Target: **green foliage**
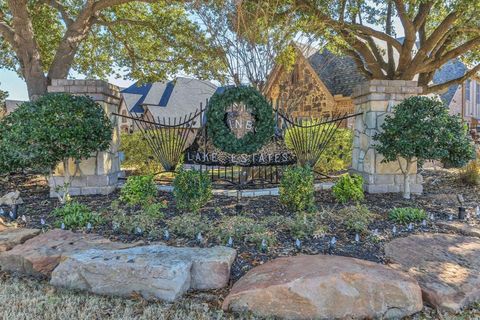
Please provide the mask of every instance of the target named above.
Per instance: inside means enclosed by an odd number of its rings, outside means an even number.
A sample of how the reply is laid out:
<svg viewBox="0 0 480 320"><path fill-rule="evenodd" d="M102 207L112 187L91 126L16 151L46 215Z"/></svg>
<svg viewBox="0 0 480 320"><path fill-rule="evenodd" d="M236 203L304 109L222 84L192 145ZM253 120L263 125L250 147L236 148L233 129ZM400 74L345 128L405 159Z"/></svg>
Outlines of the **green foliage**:
<svg viewBox="0 0 480 320"><path fill-rule="evenodd" d="M317 214L297 213L293 219L288 219L287 224L289 229L289 233L295 238L299 238L299 239L319 236L326 233L326 227L320 224Z"/></svg>
<svg viewBox="0 0 480 320"><path fill-rule="evenodd" d="M156 158L152 149L146 140L143 136L141 131L137 131L130 134L128 133L121 133L120 146L119 150L124 152L125 156L125 161L122 162L122 166L129 167L133 167L140 175L153 175L164 170Z"/></svg>
<svg viewBox="0 0 480 320"><path fill-rule="evenodd" d="M4 116L3 115L3 110L1 109L4 109L5 105L6 98L9 96L8 92L1 90L0 91L0 117Z"/></svg>
<svg viewBox="0 0 480 320"><path fill-rule="evenodd" d="M264 223L245 216L223 216L221 220L212 231L212 234L216 237L223 243L229 240L230 235L235 241L239 241L247 243L253 243L260 246L264 238L268 245L276 243L276 238L274 234L268 230Z"/></svg>
<svg viewBox="0 0 480 320"><path fill-rule="evenodd" d="M458 168L466 166L469 162L471 160L475 158L475 148L467 127L459 117L452 117L451 115L447 128L449 128L448 136L445 141L446 145L445 147L448 151L447 156L440 159L445 166Z"/></svg>
<svg viewBox="0 0 480 320"><path fill-rule="evenodd" d="M363 178L356 174L343 174L338 180L335 184L332 189L335 199L341 203L346 203L350 201L360 201L364 199L363 182Z"/></svg>
<svg viewBox="0 0 480 320"><path fill-rule="evenodd" d="M89 222L93 226L99 225L104 223L104 219L98 214L93 212L85 205L79 203L75 201L69 201L61 207L55 209L50 214L57 218L54 223L56 227L60 227L63 222L66 229L78 229L85 228Z"/></svg>
<svg viewBox="0 0 480 320"><path fill-rule="evenodd" d="M415 96L407 99L394 107L394 115L388 115L381 127L383 132L373 137L378 142L375 146L376 150L385 157L384 162L395 161L401 157L411 161L415 158L423 160L446 160L453 165L462 165L473 159L475 154L473 146L467 137L467 133L459 117L449 115L448 110L441 101L421 96Z"/></svg>
<svg viewBox="0 0 480 320"><path fill-rule="evenodd" d="M136 234L138 227L145 234L152 236L158 236L159 232L158 223L163 220L164 216L162 209L166 208L165 203L150 203L144 205L141 209L134 212L128 212L112 205L112 207L115 211L111 218L112 224L116 230L127 233Z"/></svg>
<svg viewBox="0 0 480 320"><path fill-rule="evenodd" d="M226 152L231 153L240 154L245 153L249 154L257 151L274 136L274 124L273 111L271 106L265 98L255 89L251 87L233 87L225 90L223 93L214 95L209 102L209 107L207 113L207 124L208 134L216 147ZM247 133L238 140L224 120L226 109L234 104L243 103L255 118L255 130Z"/></svg>
<svg viewBox="0 0 480 320"><path fill-rule="evenodd" d="M396 208L392 209L389 213L389 219L395 222L403 224L411 223L415 222L419 222L427 218L427 214L426 214L425 210L411 207L405 207L403 208Z"/></svg>
<svg viewBox="0 0 480 320"><path fill-rule="evenodd" d="M157 191L153 176L130 176L124 186L121 190L121 194L120 199L125 202L131 205L144 204L153 201L157 195Z"/></svg>
<svg viewBox="0 0 480 320"><path fill-rule="evenodd" d="M170 231L171 231L176 235L185 237L190 239L195 238L200 231L203 235L204 234L211 230L211 226L208 220L204 219L201 215L194 213L187 213L182 215L176 216L166 222Z"/></svg>
<svg viewBox="0 0 480 320"><path fill-rule="evenodd" d="M480 185L480 160L476 159L467 164L465 167L460 170L460 172L459 176L461 181L466 184L472 186L476 186Z"/></svg>
<svg viewBox="0 0 480 320"><path fill-rule="evenodd" d="M173 182L175 199L177 208L184 211L198 212L210 199L212 196L212 187L210 178L207 173L195 170L187 170L181 169L177 174Z"/></svg>
<svg viewBox="0 0 480 320"><path fill-rule="evenodd" d="M347 229L357 233L366 233L368 230L368 225L372 222L374 215L370 211L365 205L358 205L354 206L350 206L343 208L338 211L338 215L341 220L345 223Z"/></svg>
<svg viewBox="0 0 480 320"><path fill-rule="evenodd" d="M52 170L61 162L69 158L77 160L88 158L95 152L106 150L109 146L112 134L112 126L100 105L89 98L84 96L75 96L68 94L48 94L32 102L26 102L21 105L13 112L0 121L0 173L7 173L24 169L30 169L40 173L48 173Z"/></svg>
<svg viewBox="0 0 480 320"><path fill-rule="evenodd" d="M313 171L308 167L291 167L284 170L280 183L279 189L280 201L290 209L296 211L302 211L314 209L314 180Z"/></svg>
<svg viewBox="0 0 480 320"><path fill-rule="evenodd" d="M218 49L204 34L186 11L184 2L159 0L152 3L130 0L115 5L111 4L102 9L91 10L92 2L80 1L46 2L28 1L28 12L24 13L31 18L34 41L38 48L41 65L46 73L51 71L56 55L64 53L57 50L72 48L74 58L71 64L62 56L55 66L61 69L66 62L66 73L73 71L91 78L105 79L112 74L127 78L148 81L163 80L178 73L179 69L186 74L191 74L203 79L218 78L218 73L224 70ZM21 58L4 37L0 42L0 65L13 71L22 72L24 68L20 68ZM0 9L5 15L8 24L11 25L11 7L3 1L0 5ZM70 26L73 33L85 35L73 38L65 35ZM76 24L63 19L69 16ZM84 24L84 28L72 29ZM11 27L16 33L21 31ZM18 10L23 10L19 4ZM31 44L24 40L27 46ZM36 58L29 55L32 60ZM25 74L20 75L25 78Z"/></svg>
<svg viewBox="0 0 480 320"><path fill-rule="evenodd" d="M334 172L347 169L351 163L353 139L353 134L350 129L342 128L338 128L325 148L317 162L311 164L317 171L325 173ZM319 136L334 129L332 124L314 126L319 122L315 121L306 121L302 123L304 127L292 127L287 129L285 133L285 141L287 148L293 151L297 154L309 154L315 147L313 144L317 141Z"/></svg>

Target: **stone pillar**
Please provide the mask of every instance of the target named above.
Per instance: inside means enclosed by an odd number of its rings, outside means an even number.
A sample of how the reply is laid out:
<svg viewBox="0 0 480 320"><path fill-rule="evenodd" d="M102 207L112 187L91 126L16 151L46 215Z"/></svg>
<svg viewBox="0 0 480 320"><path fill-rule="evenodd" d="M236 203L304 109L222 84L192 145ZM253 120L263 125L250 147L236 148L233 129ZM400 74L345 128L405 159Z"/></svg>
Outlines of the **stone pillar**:
<svg viewBox="0 0 480 320"><path fill-rule="evenodd" d="M373 138L375 134L379 132L381 126L384 122L386 116L392 113L392 107L409 97L420 95L422 91L415 81L393 80L371 80L361 84L354 89L352 97L354 99L355 113L364 112L355 118L352 163L352 172L363 176L365 183L364 187L366 192L373 193L387 193L392 192L397 193L403 191L403 175L397 161L382 164L383 156L375 151ZM423 192L422 181L422 177L418 175L416 165L413 165L410 174L410 182L412 194L419 194Z"/></svg>
<svg viewBox="0 0 480 320"><path fill-rule="evenodd" d="M121 95L118 87L101 80L80 80L52 79L52 85L48 87L48 92L64 92L76 95L85 95L90 97L101 105L112 122L113 128L112 141L109 150L92 155L92 157L81 161L77 170L73 160L70 161L68 170L72 176L77 171L70 188L70 196L81 195L108 194L112 192L116 189L119 177L122 173L120 169L120 161L118 151L120 139L118 123L118 117L112 115L113 112L119 113ZM51 198L57 196L54 186L62 186L64 182L64 175L65 169L63 164L59 164L53 175L49 180Z"/></svg>

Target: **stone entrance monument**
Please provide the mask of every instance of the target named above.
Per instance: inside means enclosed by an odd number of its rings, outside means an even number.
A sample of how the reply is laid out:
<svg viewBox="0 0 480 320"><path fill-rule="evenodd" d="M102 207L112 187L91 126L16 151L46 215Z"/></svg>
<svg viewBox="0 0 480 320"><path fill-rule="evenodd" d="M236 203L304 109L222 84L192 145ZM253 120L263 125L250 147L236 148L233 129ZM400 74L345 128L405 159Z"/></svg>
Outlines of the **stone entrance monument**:
<svg viewBox="0 0 480 320"><path fill-rule="evenodd" d="M383 156L375 151L373 137L381 130L380 127L384 122L387 115L392 113L393 106L412 96L416 96L422 94L422 88L418 87L416 81L392 80L370 80L356 87L353 92L353 96L356 113L364 112L355 118L352 164L352 171L364 177L365 185L365 191L372 193L402 192L404 183L403 176L399 165L397 161L382 164ZM417 174L417 169L416 164L411 167L410 176L411 193L421 194L423 190L422 183L422 177Z"/></svg>
<svg viewBox="0 0 480 320"><path fill-rule="evenodd" d="M78 80L54 79L51 86L48 87L48 92L65 92L77 95L85 95L90 97L101 105L112 122L113 126L113 134L110 148L106 151L93 154L92 157L81 161L77 166L72 159L67 169L61 163L55 171L53 176L49 178L50 192L50 197L57 197L56 187L64 185L65 179L64 175L65 170L69 170L71 175L75 174L69 191L71 196L80 195L107 194L112 192L116 189L119 175L121 175L118 149L120 140L117 119L112 113L119 113L121 95L118 87L101 80Z"/></svg>

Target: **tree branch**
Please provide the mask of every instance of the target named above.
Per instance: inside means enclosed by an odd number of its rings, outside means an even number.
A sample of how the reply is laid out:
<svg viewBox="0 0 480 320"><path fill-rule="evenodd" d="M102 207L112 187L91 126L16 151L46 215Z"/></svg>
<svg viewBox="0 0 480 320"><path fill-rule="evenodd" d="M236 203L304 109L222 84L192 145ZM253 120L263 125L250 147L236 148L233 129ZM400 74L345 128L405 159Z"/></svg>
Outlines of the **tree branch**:
<svg viewBox="0 0 480 320"><path fill-rule="evenodd" d="M55 0L44 0L43 3L50 6L55 9L59 11L61 15L63 20L65 23L68 28L74 21L67 12L67 11L64 5L62 5L59 1Z"/></svg>
<svg viewBox="0 0 480 320"><path fill-rule="evenodd" d="M468 41L452 50L449 51L439 57L432 57L426 61L424 65L418 69L418 73L431 71L440 68L444 64L453 59L458 57L469 50L476 47L480 47L480 37L478 37Z"/></svg>
<svg viewBox="0 0 480 320"><path fill-rule="evenodd" d="M13 46L15 44L14 37L14 32L12 28L5 22L0 22L0 34L9 44Z"/></svg>
<svg viewBox="0 0 480 320"><path fill-rule="evenodd" d="M441 91L453 85L462 83L473 76L479 71L480 71L480 63L473 68L467 72L461 77L436 85L430 86L424 86L424 92L422 93L426 94Z"/></svg>

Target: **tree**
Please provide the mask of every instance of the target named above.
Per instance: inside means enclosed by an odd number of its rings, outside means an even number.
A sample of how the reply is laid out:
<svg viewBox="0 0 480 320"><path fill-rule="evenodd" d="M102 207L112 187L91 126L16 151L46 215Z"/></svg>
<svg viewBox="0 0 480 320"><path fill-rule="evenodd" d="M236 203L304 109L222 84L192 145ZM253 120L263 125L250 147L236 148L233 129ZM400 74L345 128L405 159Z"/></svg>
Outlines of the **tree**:
<svg viewBox="0 0 480 320"><path fill-rule="evenodd" d="M210 40L217 47L222 66L225 73L219 80L223 83L239 85L249 84L258 90L262 91L269 75L276 63L294 64L295 52L291 42L297 37L298 27L289 18L281 19L275 16L276 6L280 4L282 0L264 1L208 0L206 1L194 1L189 7L192 13L197 17Z"/></svg>
<svg viewBox="0 0 480 320"><path fill-rule="evenodd" d="M366 77L371 79L412 80L418 76L418 85L424 88L424 93L437 92L464 81L480 70L480 14L480 5L478 1L466 0L441 1L433 0L402 0L374 1L284 0L277 8L277 17L291 16L303 23L304 31L329 41L329 46L353 57L358 67ZM435 72L450 60L458 58L473 66L464 75L439 84L430 85ZM400 38L395 37L394 22L395 18L400 21L405 36Z"/></svg>
<svg viewBox="0 0 480 320"><path fill-rule="evenodd" d="M8 96L8 92L1 90L0 91L0 119L6 112L6 99Z"/></svg>
<svg viewBox="0 0 480 320"><path fill-rule="evenodd" d="M51 79L66 78L71 70L93 77L105 78L112 73L126 72L125 77L147 81L160 80L179 71L196 75L203 78L211 75L219 65L216 61L216 49L206 39L196 24L189 20L182 1L152 0L96 0L74 1L52 0L0 0L0 65L16 71L25 79L30 99L44 94Z"/></svg>
<svg viewBox="0 0 480 320"><path fill-rule="evenodd" d="M65 93L60 94L47 94L32 102L26 102L22 104L13 112L0 121L0 174L7 174L22 170L31 170L36 173L47 175L51 175L59 163L63 163L64 168L68 168L68 159L73 159L78 166L79 160L89 158L96 152L105 150L109 147L113 130L112 125L100 105L89 98L84 96L75 96ZM60 198L63 202L68 194L68 188L75 174L70 176L70 170L65 170L65 180L64 191Z"/></svg>
<svg viewBox="0 0 480 320"><path fill-rule="evenodd" d="M475 158L475 149L468 137L468 133L460 118L448 114L448 110L441 101L425 97L410 97L394 107L393 115L388 115L381 127L382 131L373 138L378 142L374 148L385 157L383 162L397 161L404 177L404 190L403 194L405 199L410 199L410 174L412 166L419 160L438 160L449 159L460 166Z"/></svg>

